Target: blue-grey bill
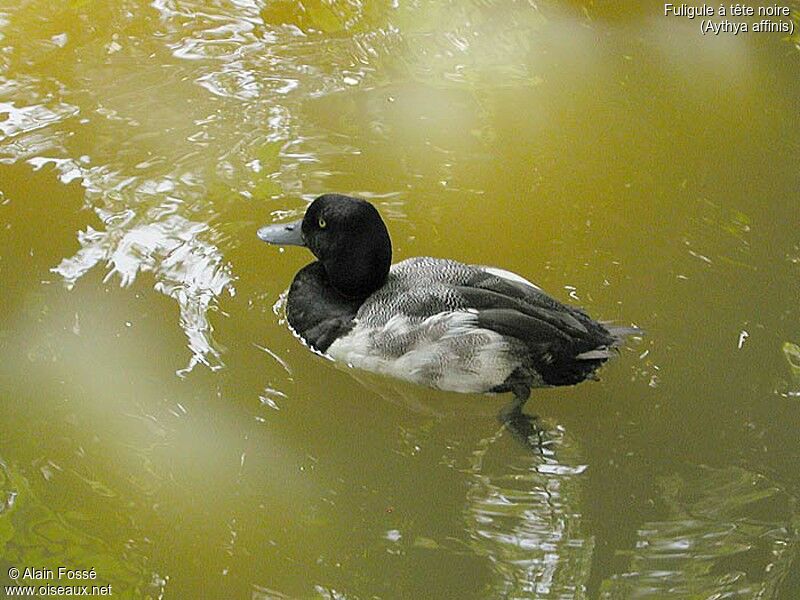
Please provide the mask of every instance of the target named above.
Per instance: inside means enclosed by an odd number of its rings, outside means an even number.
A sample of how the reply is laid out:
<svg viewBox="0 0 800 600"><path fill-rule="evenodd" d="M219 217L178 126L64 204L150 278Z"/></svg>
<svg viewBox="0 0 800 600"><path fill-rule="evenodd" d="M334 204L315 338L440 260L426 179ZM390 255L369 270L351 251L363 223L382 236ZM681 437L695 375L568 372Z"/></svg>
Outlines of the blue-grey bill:
<svg viewBox="0 0 800 600"><path fill-rule="evenodd" d="M305 246L301 230L302 219L293 222L264 226L259 229L257 234L260 239L266 242L277 245L290 245Z"/></svg>

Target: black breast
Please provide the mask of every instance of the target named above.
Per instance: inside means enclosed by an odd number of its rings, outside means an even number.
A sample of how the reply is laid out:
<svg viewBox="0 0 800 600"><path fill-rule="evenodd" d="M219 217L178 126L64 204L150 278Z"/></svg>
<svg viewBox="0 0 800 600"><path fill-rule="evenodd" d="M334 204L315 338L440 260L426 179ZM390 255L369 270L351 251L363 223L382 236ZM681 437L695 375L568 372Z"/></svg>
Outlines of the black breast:
<svg viewBox="0 0 800 600"><path fill-rule="evenodd" d="M350 331L354 324L353 318L364 300L347 298L339 293L329 284L322 264L318 261L306 266L297 273L290 287L287 304L287 317L290 325L309 346L323 353L339 337Z"/></svg>

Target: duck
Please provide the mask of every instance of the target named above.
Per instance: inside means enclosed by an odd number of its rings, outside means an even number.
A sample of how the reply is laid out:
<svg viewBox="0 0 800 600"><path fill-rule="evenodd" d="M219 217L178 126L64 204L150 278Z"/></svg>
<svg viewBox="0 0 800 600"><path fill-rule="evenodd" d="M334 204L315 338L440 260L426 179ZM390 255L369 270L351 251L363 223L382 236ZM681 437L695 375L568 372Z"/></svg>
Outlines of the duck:
<svg viewBox="0 0 800 600"><path fill-rule="evenodd" d="M513 400L500 412L500 419L524 438L530 438L532 418L521 411L534 388L569 386L597 377L596 372L630 336L642 333L636 326L618 326L594 320L583 309L559 302L522 276L496 267L469 264L446 258L414 257L392 264L392 244L388 229L376 207L364 199L328 192L312 201L299 221L262 226L257 233L260 239L272 245L306 247L317 259L299 270L290 285L285 305L288 326L310 349L355 368L390 376L440 390L474 394L513 393Z"/></svg>

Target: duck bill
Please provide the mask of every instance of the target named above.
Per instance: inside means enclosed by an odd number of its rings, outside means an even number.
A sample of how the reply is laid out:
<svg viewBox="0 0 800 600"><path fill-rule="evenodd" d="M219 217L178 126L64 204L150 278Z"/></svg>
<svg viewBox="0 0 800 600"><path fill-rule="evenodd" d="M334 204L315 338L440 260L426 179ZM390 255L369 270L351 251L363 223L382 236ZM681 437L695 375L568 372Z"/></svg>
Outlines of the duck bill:
<svg viewBox="0 0 800 600"><path fill-rule="evenodd" d="M302 219L293 222L274 225L270 225L262 227L258 230L257 234L260 239L271 244L278 245L286 245L305 246L302 234Z"/></svg>

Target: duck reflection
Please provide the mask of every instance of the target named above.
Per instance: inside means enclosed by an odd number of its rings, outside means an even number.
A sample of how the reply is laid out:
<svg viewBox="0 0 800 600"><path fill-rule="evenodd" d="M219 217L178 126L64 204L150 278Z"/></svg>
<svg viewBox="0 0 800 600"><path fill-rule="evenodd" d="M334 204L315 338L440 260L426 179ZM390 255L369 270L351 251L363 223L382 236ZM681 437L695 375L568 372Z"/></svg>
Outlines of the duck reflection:
<svg viewBox="0 0 800 600"><path fill-rule="evenodd" d="M464 513L467 531L474 551L489 558L495 575L491 590L486 596L509 598L579 598L585 596L595 540L583 532L582 493L585 466L575 442L562 427L537 421L537 433L542 441L537 452L519 452L510 460L494 443L505 435L505 429L482 441L473 453L468 473L471 477Z"/></svg>

